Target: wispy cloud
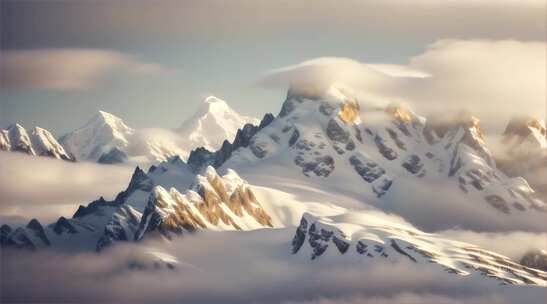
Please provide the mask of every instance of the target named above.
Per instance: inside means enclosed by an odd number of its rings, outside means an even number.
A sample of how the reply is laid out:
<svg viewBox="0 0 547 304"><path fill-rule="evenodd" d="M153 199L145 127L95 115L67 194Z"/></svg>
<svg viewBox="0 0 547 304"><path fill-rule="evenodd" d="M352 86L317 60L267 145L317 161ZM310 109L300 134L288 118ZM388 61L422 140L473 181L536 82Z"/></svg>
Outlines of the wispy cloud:
<svg viewBox="0 0 547 304"><path fill-rule="evenodd" d="M166 71L161 65L142 61L134 56L116 51L99 49L54 48L50 49L22 50L13 50L3 51L0 61L1 89L21 89L25 88L55 90L79 90L93 88L106 83L109 80L117 77L138 76L154 76Z"/></svg>
<svg viewBox="0 0 547 304"><path fill-rule="evenodd" d="M108 4L92 1L10 1L6 6L11 13L5 16L7 27L5 41L32 43L38 39L45 42L58 41L93 41L100 44L109 41L140 43L184 41L189 38L224 39L231 40L235 37L255 37L293 32L295 28L309 27L321 33L325 30L356 34L363 39L379 35L388 39L414 39L422 41L430 41L445 37L501 39L511 37L518 39L543 39L545 35L545 0L520 0L501 1L487 0L445 1L419 0L397 1L393 0L379 1L367 0L336 2L323 0L283 1L240 0L226 5L222 2L209 0L189 1L162 0L160 5L154 1L115 1Z"/></svg>
<svg viewBox="0 0 547 304"><path fill-rule="evenodd" d="M133 168L124 166L111 166L82 162L74 163L42 157L33 157L13 152L0 152L0 194L0 211L2 223L13 223L35 217L46 223L53 220L60 215L71 216L80 204L86 204L102 195L110 199L127 185Z"/></svg>
<svg viewBox="0 0 547 304"><path fill-rule="evenodd" d="M415 264L406 260L395 262L377 259L370 260L339 256L335 258L326 256L311 262L308 256L290 254L290 242L295 229L269 229L250 232L204 232L175 239L171 242L146 242L135 245L119 245L99 254L78 254L72 255L51 252L23 253L4 252L3 259L2 277L7 279L1 281L3 301L78 302L199 303L318 303L435 303L439 304L468 303L512 303L518 299L525 303L534 303L545 296L546 290L542 288L529 289L522 287L499 286L497 281L480 276L465 277L447 273L434 264ZM128 265L135 253L150 248L164 252L175 257L184 265L172 271L129 271Z"/></svg>
<svg viewBox="0 0 547 304"><path fill-rule="evenodd" d="M545 42L526 42L510 40L440 40L430 45L425 52L410 59L407 65L375 64L360 62L347 58L319 58L306 61L299 64L270 71L260 80L258 84L270 86L307 85L311 84L321 87L327 86L334 82L342 82L354 88L364 103L408 102L421 114L427 115L433 113L469 109L483 119L483 128L501 130L509 120L511 116L519 114L536 116L541 119L545 114L545 95L547 79L545 72L546 59L545 54L546 46Z"/></svg>

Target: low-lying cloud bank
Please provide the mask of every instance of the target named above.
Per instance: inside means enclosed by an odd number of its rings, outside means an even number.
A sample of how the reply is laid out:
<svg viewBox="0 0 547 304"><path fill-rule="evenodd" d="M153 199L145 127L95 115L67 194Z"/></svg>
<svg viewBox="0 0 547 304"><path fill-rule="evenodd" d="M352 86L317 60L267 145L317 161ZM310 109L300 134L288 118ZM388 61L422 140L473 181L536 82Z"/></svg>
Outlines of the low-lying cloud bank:
<svg viewBox="0 0 547 304"><path fill-rule="evenodd" d="M547 289L504 286L499 286L497 281L480 276L468 278L450 274L430 264L416 265L405 259L398 263L391 263L378 259L363 261L349 261L342 256L338 259L322 258L312 261L305 255L290 255L290 239L295 231L291 229L273 229L244 232L203 233L176 239L172 243L150 242L135 245L117 246L100 254L85 254L69 255L52 252L22 253L5 252L2 258L2 301L11 302L68 302L213 303L397 303L516 303L517 299L529 303L534 303L546 296ZM152 247L175 256L182 263L174 270L145 271L127 270L130 258L136 251Z"/></svg>
<svg viewBox="0 0 547 304"><path fill-rule="evenodd" d="M441 236L448 239L461 241L477 245L483 248L506 256L516 261L520 261L523 255L528 252L534 250L547 250L547 233L534 233L518 231L515 231L503 233L482 233L466 230L448 230L439 232Z"/></svg>
<svg viewBox="0 0 547 304"><path fill-rule="evenodd" d="M397 102L409 103L421 114L425 115L450 110L468 109L477 114L483 121L483 127L487 129L501 131L513 115L531 115L543 119L545 114L545 94L547 81L545 71L546 60L545 55L546 43L541 41L491 40L451 40L438 40L430 45L425 52L410 59L406 65L375 64L360 62L347 58L317 58L295 65L270 71L258 83L264 86L285 87L289 86L312 85L323 87L334 82L341 82L355 89L362 102L366 104Z"/></svg>
<svg viewBox="0 0 547 304"><path fill-rule="evenodd" d="M116 74L144 76L156 75L167 70L159 64L144 62L131 55L112 50L92 49L54 48L56 49L15 50L3 51L0 60L0 73L2 77L1 88L6 89L19 89L23 88L57 90L78 90L92 88L105 83L108 79L112 79Z"/></svg>
<svg viewBox="0 0 547 304"><path fill-rule="evenodd" d="M130 179L133 168L128 166L122 166L102 165L84 162L73 163L44 157L33 157L13 152L0 152L0 207L1 223L8 222L13 223L24 218L28 219L35 217L42 221L52 220L61 215L66 216L71 216L80 204L85 204L101 196L112 199L118 192L126 187Z"/></svg>

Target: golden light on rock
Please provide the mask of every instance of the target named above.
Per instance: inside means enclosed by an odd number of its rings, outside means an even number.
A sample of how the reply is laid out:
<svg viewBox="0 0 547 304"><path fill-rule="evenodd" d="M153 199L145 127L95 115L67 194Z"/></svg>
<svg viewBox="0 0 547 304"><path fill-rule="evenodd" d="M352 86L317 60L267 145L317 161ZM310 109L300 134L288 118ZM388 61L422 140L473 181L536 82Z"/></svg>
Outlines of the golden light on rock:
<svg viewBox="0 0 547 304"><path fill-rule="evenodd" d="M412 121L412 116L409 110L403 106L401 105L389 105L385 110L385 112L391 116L396 120L400 122L408 123Z"/></svg>

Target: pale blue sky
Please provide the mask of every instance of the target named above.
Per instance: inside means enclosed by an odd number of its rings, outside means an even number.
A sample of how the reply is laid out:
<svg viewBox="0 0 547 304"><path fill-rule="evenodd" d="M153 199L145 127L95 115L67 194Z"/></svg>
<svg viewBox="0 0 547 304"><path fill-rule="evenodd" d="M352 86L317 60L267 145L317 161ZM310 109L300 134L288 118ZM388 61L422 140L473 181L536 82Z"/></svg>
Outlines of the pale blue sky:
<svg viewBox="0 0 547 304"><path fill-rule="evenodd" d="M224 99L239 113L260 117L267 112L277 113L286 93L283 89L268 89L257 87L254 82L266 71L322 56L346 57L361 61L405 64L412 57L424 52L428 45L442 38L463 38L545 40L545 14L537 11L546 5L536 1L508 4L512 7L495 7L488 1L482 4L438 5L430 1L387 1L382 4L366 1L231 1L162 1L142 2L116 1L2 1L2 51L39 50L49 48L82 48L114 51L134 56L139 61L161 65L167 72L148 77L134 77L125 75L109 78L107 85L76 90L61 90L2 87L0 93L0 128L17 121L29 128L36 125L49 129L59 136L82 124L100 109L120 116L132 127L158 127L175 128L194 111L205 96L212 94Z"/></svg>

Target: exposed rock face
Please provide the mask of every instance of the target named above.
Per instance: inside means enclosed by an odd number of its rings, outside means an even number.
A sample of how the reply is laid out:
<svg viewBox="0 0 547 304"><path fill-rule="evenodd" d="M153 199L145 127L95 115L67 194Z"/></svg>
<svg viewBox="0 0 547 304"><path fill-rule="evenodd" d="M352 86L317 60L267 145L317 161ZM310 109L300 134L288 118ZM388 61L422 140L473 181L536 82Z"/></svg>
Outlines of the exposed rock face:
<svg viewBox="0 0 547 304"><path fill-rule="evenodd" d="M327 229L318 223L313 221L311 222L303 216L292 243L292 251L294 255L301 249L307 239L312 250L311 257L312 260L322 255L330 245L334 245L342 255L347 252L350 240L347 240L343 232L336 228L332 229Z"/></svg>
<svg viewBox="0 0 547 304"><path fill-rule="evenodd" d="M437 143L439 138L450 138L455 146L462 143L473 149L477 153L490 165L493 165L494 163L491 153L486 147L480 126L480 120L467 112L462 112L455 115L444 117L436 117L438 118L428 120L424 130L424 135L430 144Z"/></svg>
<svg viewBox="0 0 547 304"><path fill-rule="evenodd" d="M102 197L90 203L86 206L80 205L79 207L73 216L75 218L81 218L99 211L102 207L116 208L120 206L125 203L128 197L136 191L150 192L154 185L154 181L141 169L137 166L133 174L129 184L126 190L119 193L113 201L107 201ZM152 171L155 167L151 167Z"/></svg>
<svg viewBox="0 0 547 304"><path fill-rule="evenodd" d="M309 172L313 172L316 176L321 177L327 177L334 169L334 160L331 156L325 155L316 157L312 159L307 159L300 155L295 157L295 164L301 167L304 175L309 176Z"/></svg>
<svg viewBox="0 0 547 304"><path fill-rule="evenodd" d="M547 272L547 251L543 250L539 251L531 251L527 253L521 258L520 263L525 266L528 267L538 269Z"/></svg>
<svg viewBox="0 0 547 304"><path fill-rule="evenodd" d="M350 178L354 174L365 183L362 194L373 202L385 199L392 190L398 196L396 189L406 188L414 184L427 183L432 179L441 180L443 185L452 183L456 186L454 196L462 195L461 200L477 202L478 208L491 209L506 216L520 217L521 222L528 212L538 223L541 216L535 210L542 212L547 204L523 180L508 178L496 168L494 159L483 138L479 120L470 114L465 112L445 117L439 116L428 120L417 115L405 106L393 104L383 108L368 106L361 110L356 98L343 89L333 85L328 90L320 92L317 88L291 88L278 116L264 128L255 133L249 140L250 146L241 148L227 160L223 160L223 168L234 167L251 162L279 164L284 167L291 167L295 164L305 177L325 179L347 177L346 183L354 183ZM348 191L359 191L349 186ZM492 199L496 195L501 199Z"/></svg>
<svg viewBox="0 0 547 304"><path fill-rule="evenodd" d="M31 220L26 227L20 227L14 230L8 225L0 226L0 245L19 248L38 249L49 245L57 249L82 250L93 250L100 251L118 242L129 242L142 239L147 233L157 232L169 238L174 235L201 230L247 230L274 226L272 219L261 206L248 183L239 177L235 171L229 169L224 176L219 176L213 167L208 167L204 175L194 175L186 164L178 157L174 157L151 168L146 172L137 167L134 172L128 186L111 201L100 198L85 206L80 206L71 219L61 217L55 222L44 228L37 220ZM181 193L177 189L188 189ZM169 192L164 188L171 188Z"/></svg>
<svg viewBox="0 0 547 304"><path fill-rule="evenodd" d="M374 141L379 151L385 158L389 160L393 160L397 158L398 157L398 153L396 152L386 144L384 139L376 134Z"/></svg>
<svg viewBox="0 0 547 304"><path fill-rule="evenodd" d="M351 156L349 160L351 165L353 166L356 171L362 178L364 180L372 185L373 192L376 193L377 197L381 197L388 191L394 181L386 175L386 171L376 163L361 153L356 154Z"/></svg>
<svg viewBox="0 0 547 304"><path fill-rule="evenodd" d="M340 89L340 91L345 97L345 101L341 104L340 109L338 113L338 118L344 122L348 124L357 121L360 113L360 107L358 102L356 98L350 93L344 89Z"/></svg>
<svg viewBox="0 0 547 304"><path fill-rule="evenodd" d="M406 124L410 123L414 120L414 116L415 116L410 110L405 107L401 105L391 104L385 110L386 113L393 117L394 120L400 123Z"/></svg>
<svg viewBox="0 0 547 304"><path fill-rule="evenodd" d="M235 137L232 143L225 140L219 150L212 152L202 147L197 148L190 153L188 160L188 164L195 173L208 166L212 166L216 168L220 167L232 154L236 150L241 147L248 147L251 143L251 138L259 131L271 123L274 118L272 114L266 114L258 126L255 126L251 124L245 124L242 129L238 129ZM258 156L263 155L263 151L257 146L253 145L253 149Z"/></svg>
<svg viewBox="0 0 547 304"><path fill-rule="evenodd" d="M60 234L65 233L74 234L78 232L76 228L64 217L60 217L56 223L54 225L53 230L56 234Z"/></svg>
<svg viewBox="0 0 547 304"><path fill-rule="evenodd" d="M345 152L344 145L347 150L352 150L356 146L352 141L350 144L350 134L340 126L338 122L334 119L330 119L327 126L326 133L328 137L334 144L335 149L339 154L343 154Z"/></svg>
<svg viewBox="0 0 547 304"><path fill-rule="evenodd" d="M497 167L510 177L524 177L535 191L541 194L543 199L547 201L547 141L545 128L543 122L531 117L515 117L509 123L498 146L494 151Z"/></svg>
<svg viewBox="0 0 547 304"><path fill-rule="evenodd" d="M106 247L121 241L132 241L138 228L141 218L141 213L140 213L129 205L123 205L114 212L110 220L106 225L102 236L98 241L96 250L100 251Z"/></svg>
<svg viewBox="0 0 547 304"><path fill-rule="evenodd" d="M535 138L530 140L534 141L541 146L541 137L545 138L547 133L544 124L539 121L539 120L532 117L514 117L508 124L503 134L505 135L504 142L511 144L520 144L531 136Z"/></svg>
<svg viewBox="0 0 547 304"><path fill-rule="evenodd" d="M336 256L352 256L347 259L356 260L380 259L392 262L404 260L420 264L434 264L449 273L465 276L475 272L500 281L502 284L519 285L536 285L547 286L547 272L526 267L512 261L505 257L462 242L454 242L442 239L435 235L424 233L412 227L394 226L376 218L372 215L354 213L349 217L343 214L338 216L328 217L317 217L305 212L292 240L291 253L307 256L312 260L316 260L322 256L327 255L332 258ZM527 255L526 261L533 265L541 264L545 255L541 258L536 254ZM340 221L344 219L350 222Z"/></svg>
<svg viewBox="0 0 547 304"><path fill-rule="evenodd" d="M3 224L0 228L0 246L5 245L8 239L9 234L13 231L11 227L9 225L5 224Z"/></svg>
<svg viewBox="0 0 547 304"><path fill-rule="evenodd" d="M3 246L12 247L22 249L26 249L35 250L39 248L50 246L50 242L47 236L43 227L37 219L33 219L24 227L19 227L13 231L9 226L3 225L0 231L0 244Z"/></svg>
<svg viewBox="0 0 547 304"><path fill-rule="evenodd" d="M419 156L412 154L414 155L409 155L402 165L407 171L413 174L416 174L421 171L424 165L421 161Z"/></svg>
<svg viewBox="0 0 547 304"><path fill-rule="evenodd" d="M264 227L273 227L271 218L261 207L251 189L235 172L230 170L225 176L220 177L212 167L208 167L205 176L198 176L193 186L183 194L173 188L168 192L162 186L156 186L150 197L135 237L136 240L142 239L145 233L156 231L169 238L174 234L181 234L206 229L224 229L243 230Z"/></svg>

